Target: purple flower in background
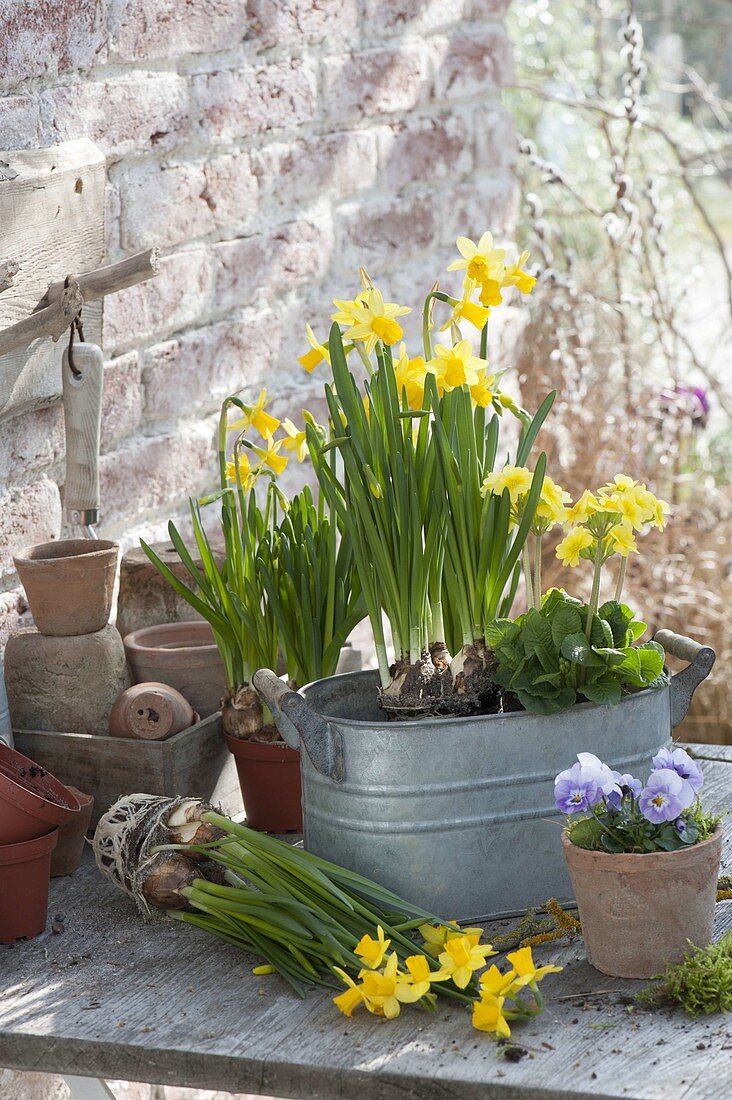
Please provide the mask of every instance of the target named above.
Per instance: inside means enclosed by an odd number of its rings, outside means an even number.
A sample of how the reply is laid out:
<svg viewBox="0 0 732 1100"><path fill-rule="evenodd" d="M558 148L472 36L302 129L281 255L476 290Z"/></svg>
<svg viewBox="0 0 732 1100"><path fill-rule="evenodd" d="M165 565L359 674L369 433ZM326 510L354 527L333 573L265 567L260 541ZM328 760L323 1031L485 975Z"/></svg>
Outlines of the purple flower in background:
<svg viewBox="0 0 732 1100"><path fill-rule="evenodd" d="M612 773L614 781L618 789L612 791L606 796L608 804L616 809L620 808L623 796L629 793L634 799L638 798L642 789L642 782L628 773L621 774L615 770Z"/></svg>
<svg viewBox="0 0 732 1100"><path fill-rule="evenodd" d="M651 773L646 786L640 793L639 802L640 809L644 817L653 824L659 824L666 821L673 821L694 802L695 794L690 784L675 771L669 768L661 768Z"/></svg>
<svg viewBox="0 0 732 1100"><path fill-rule="evenodd" d="M679 834L682 838L686 832L687 828L686 823L682 817L679 817L675 822L675 826Z"/></svg>
<svg viewBox="0 0 732 1100"><path fill-rule="evenodd" d="M655 769L670 769L676 772L682 779L686 780L695 792L701 789L704 781L700 766L693 760L685 750L677 748L672 751L662 747L653 758L652 762Z"/></svg>
<svg viewBox="0 0 732 1100"><path fill-rule="evenodd" d="M594 777L585 770L579 762L570 768L558 774L555 780L555 806L565 814L573 814L589 810L601 799L602 793Z"/></svg>
<svg viewBox="0 0 732 1100"><path fill-rule="evenodd" d="M598 757L590 753L577 753L577 759L585 774L593 778L603 794L607 797L615 792L620 793L620 789L616 778L617 774L611 770L609 766L600 761Z"/></svg>

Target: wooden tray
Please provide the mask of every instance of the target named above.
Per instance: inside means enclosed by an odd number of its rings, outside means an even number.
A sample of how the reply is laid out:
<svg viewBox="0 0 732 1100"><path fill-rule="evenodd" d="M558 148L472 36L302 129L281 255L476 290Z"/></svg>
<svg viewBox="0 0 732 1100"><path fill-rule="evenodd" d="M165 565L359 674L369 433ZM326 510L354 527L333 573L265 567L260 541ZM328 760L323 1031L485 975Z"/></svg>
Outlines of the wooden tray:
<svg viewBox="0 0 732 1100"><path fill-rule="evenodd" d="M122 795L135 792L166 795L197 796L220 806L229 815L242 812L243 806L233 758L226 747L221 727L221 715L217 712L189 728L162 741L151 741L94 735L40 731L14 730L16 748L64 782L95 796L95 802L91 822L94 827L100 816Z"/></svg>

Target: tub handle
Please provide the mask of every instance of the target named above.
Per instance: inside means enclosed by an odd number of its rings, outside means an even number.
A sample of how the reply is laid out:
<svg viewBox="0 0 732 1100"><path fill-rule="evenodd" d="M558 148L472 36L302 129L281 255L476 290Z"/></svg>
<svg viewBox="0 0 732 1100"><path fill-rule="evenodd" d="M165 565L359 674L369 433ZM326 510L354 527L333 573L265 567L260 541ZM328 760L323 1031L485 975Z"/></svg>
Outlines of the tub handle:
<svg viewBox="0 0 732 1100"><path fill-rule="evenodd" d="M671 725L672 729L679 725L687 713L695 690L709 674L714 664L716 657L715 651L708 646L704 646L688 637L676 634L668 629L660 629L654 636L654 640L660 644L666 652L677 658L688 662L688 667L671 677Z"/></svg>
<svg viewBox="0 0 732 1100"><path fill-rule="evenodd" d="M300 694L292 690L270 669L262 668L255 672L252 678L253 685L272 712L278 729L289 746L295 749L304 748L314 768L321 774L336 781L344 779L344 767L342 737L323 717L315 712Z"/></svg>

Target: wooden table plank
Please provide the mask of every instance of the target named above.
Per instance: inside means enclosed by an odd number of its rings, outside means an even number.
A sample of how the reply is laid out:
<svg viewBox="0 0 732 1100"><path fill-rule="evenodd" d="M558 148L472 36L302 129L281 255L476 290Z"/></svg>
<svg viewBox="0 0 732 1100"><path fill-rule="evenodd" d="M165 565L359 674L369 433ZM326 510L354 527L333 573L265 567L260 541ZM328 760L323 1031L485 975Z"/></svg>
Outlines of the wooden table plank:
<svg viewBox="0 0 732 1100"><path fill-rule="evenodd" d="M515 1029L515 1040L530 1051L518 1064L505 1061L491 1039L471 1029L469 1010L444 1002L434 1016L407 1009L392 1023L361 1014L349 1021L337 1013L326 993L316 992L300 1003L276 976L257 978L251 974L252 959L196 930L163 920L144 925L129 901L102 879L89 858L73 877L53 882L50 917L62 916L65 932L0 950L0 1065L23 1069L320 1100L405 1100L582 1100L617 1097L652 1100L713 1100L732 1094L732 1024L718 1015L693 1022L677 1011L641 1012L626 1002L643 984L601 976L585 962L580 946L536 949L542 961L560 961L566 970L545 982L549 1008L535 1023ZM726 761L704 761L707 806L722 809L732 798L732 769ZM732 902L718 905L717 933L732 927ZM732 871L732 849L725 845L726 872Z"/></svg>

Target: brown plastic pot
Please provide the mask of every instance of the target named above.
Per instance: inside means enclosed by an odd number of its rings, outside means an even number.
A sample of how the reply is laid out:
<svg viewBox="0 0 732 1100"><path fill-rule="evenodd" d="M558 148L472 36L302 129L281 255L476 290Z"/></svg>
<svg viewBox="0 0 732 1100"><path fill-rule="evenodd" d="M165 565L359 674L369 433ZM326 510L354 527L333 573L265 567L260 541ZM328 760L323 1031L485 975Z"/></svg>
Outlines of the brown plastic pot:
<svg viewBox="0 0 732 1100"><path fill-rule="evenodd" d="M646 979L661 973L666 965L678 962L688 950L689 942L700 948L711 942L723 830L719 827L708 840L675 851L639 854L615 854L584 850L572 844L565 832L562 836L562 843L578 907L587 958L591 965L603 973L615 977Z"/></svg>
<svg viewBox="0 0 732 1100"><path fill-rule="evenodd" d="M52 852L50 870L50 877L62 877L72 874L79 866L83 853L86 834L89 826L94 803L94 796L83 792L74 787L70 787L80 806L80 812L59 828L57 845Z"/></svg>
<svg viewBox="0 0 732 1100"><path fill-rule="evenodd" d="M103 629L109 621L119 548L117 544L111 541L78 539L57 541L34 545L19 552L13 559L20 579L25 590L36 627L41 634L66 637L94 633Z"/></svg>
<svg viewBox="0 0 732 1100"><path fill-rule="evenodd" d="M203 719L219 710L226 683L225 669L209 624L202 621L188 621L153 626L134 631L124 638L125 651L136 683L161 682L178 690Z"/></svg>
<svg viewBox="0 0 732 1100"><path fill-rule="evenodd" d="M50 874L51 854L57 843L58 829L44 835L24 842L0 846L0 943L8 944L22 938L30 939L44 931L46 925Z"/></svg>
<svg viewBox="0 0 732 1100"><path fill-rule="evenodd" d="M0 742L0 845L14 844L35 839L48 834L80 813L81 808L72 791L44 769L22 754Z"/></svg>
<svg viewBox="0 0 732 1100"><path fill-rule="evenodd" d="M256 830L277 833L302 832L302 795L300 773L300 753L280 743L263 743L226 736L226 743L234 758L245 808L247 825Z"/></svg>

